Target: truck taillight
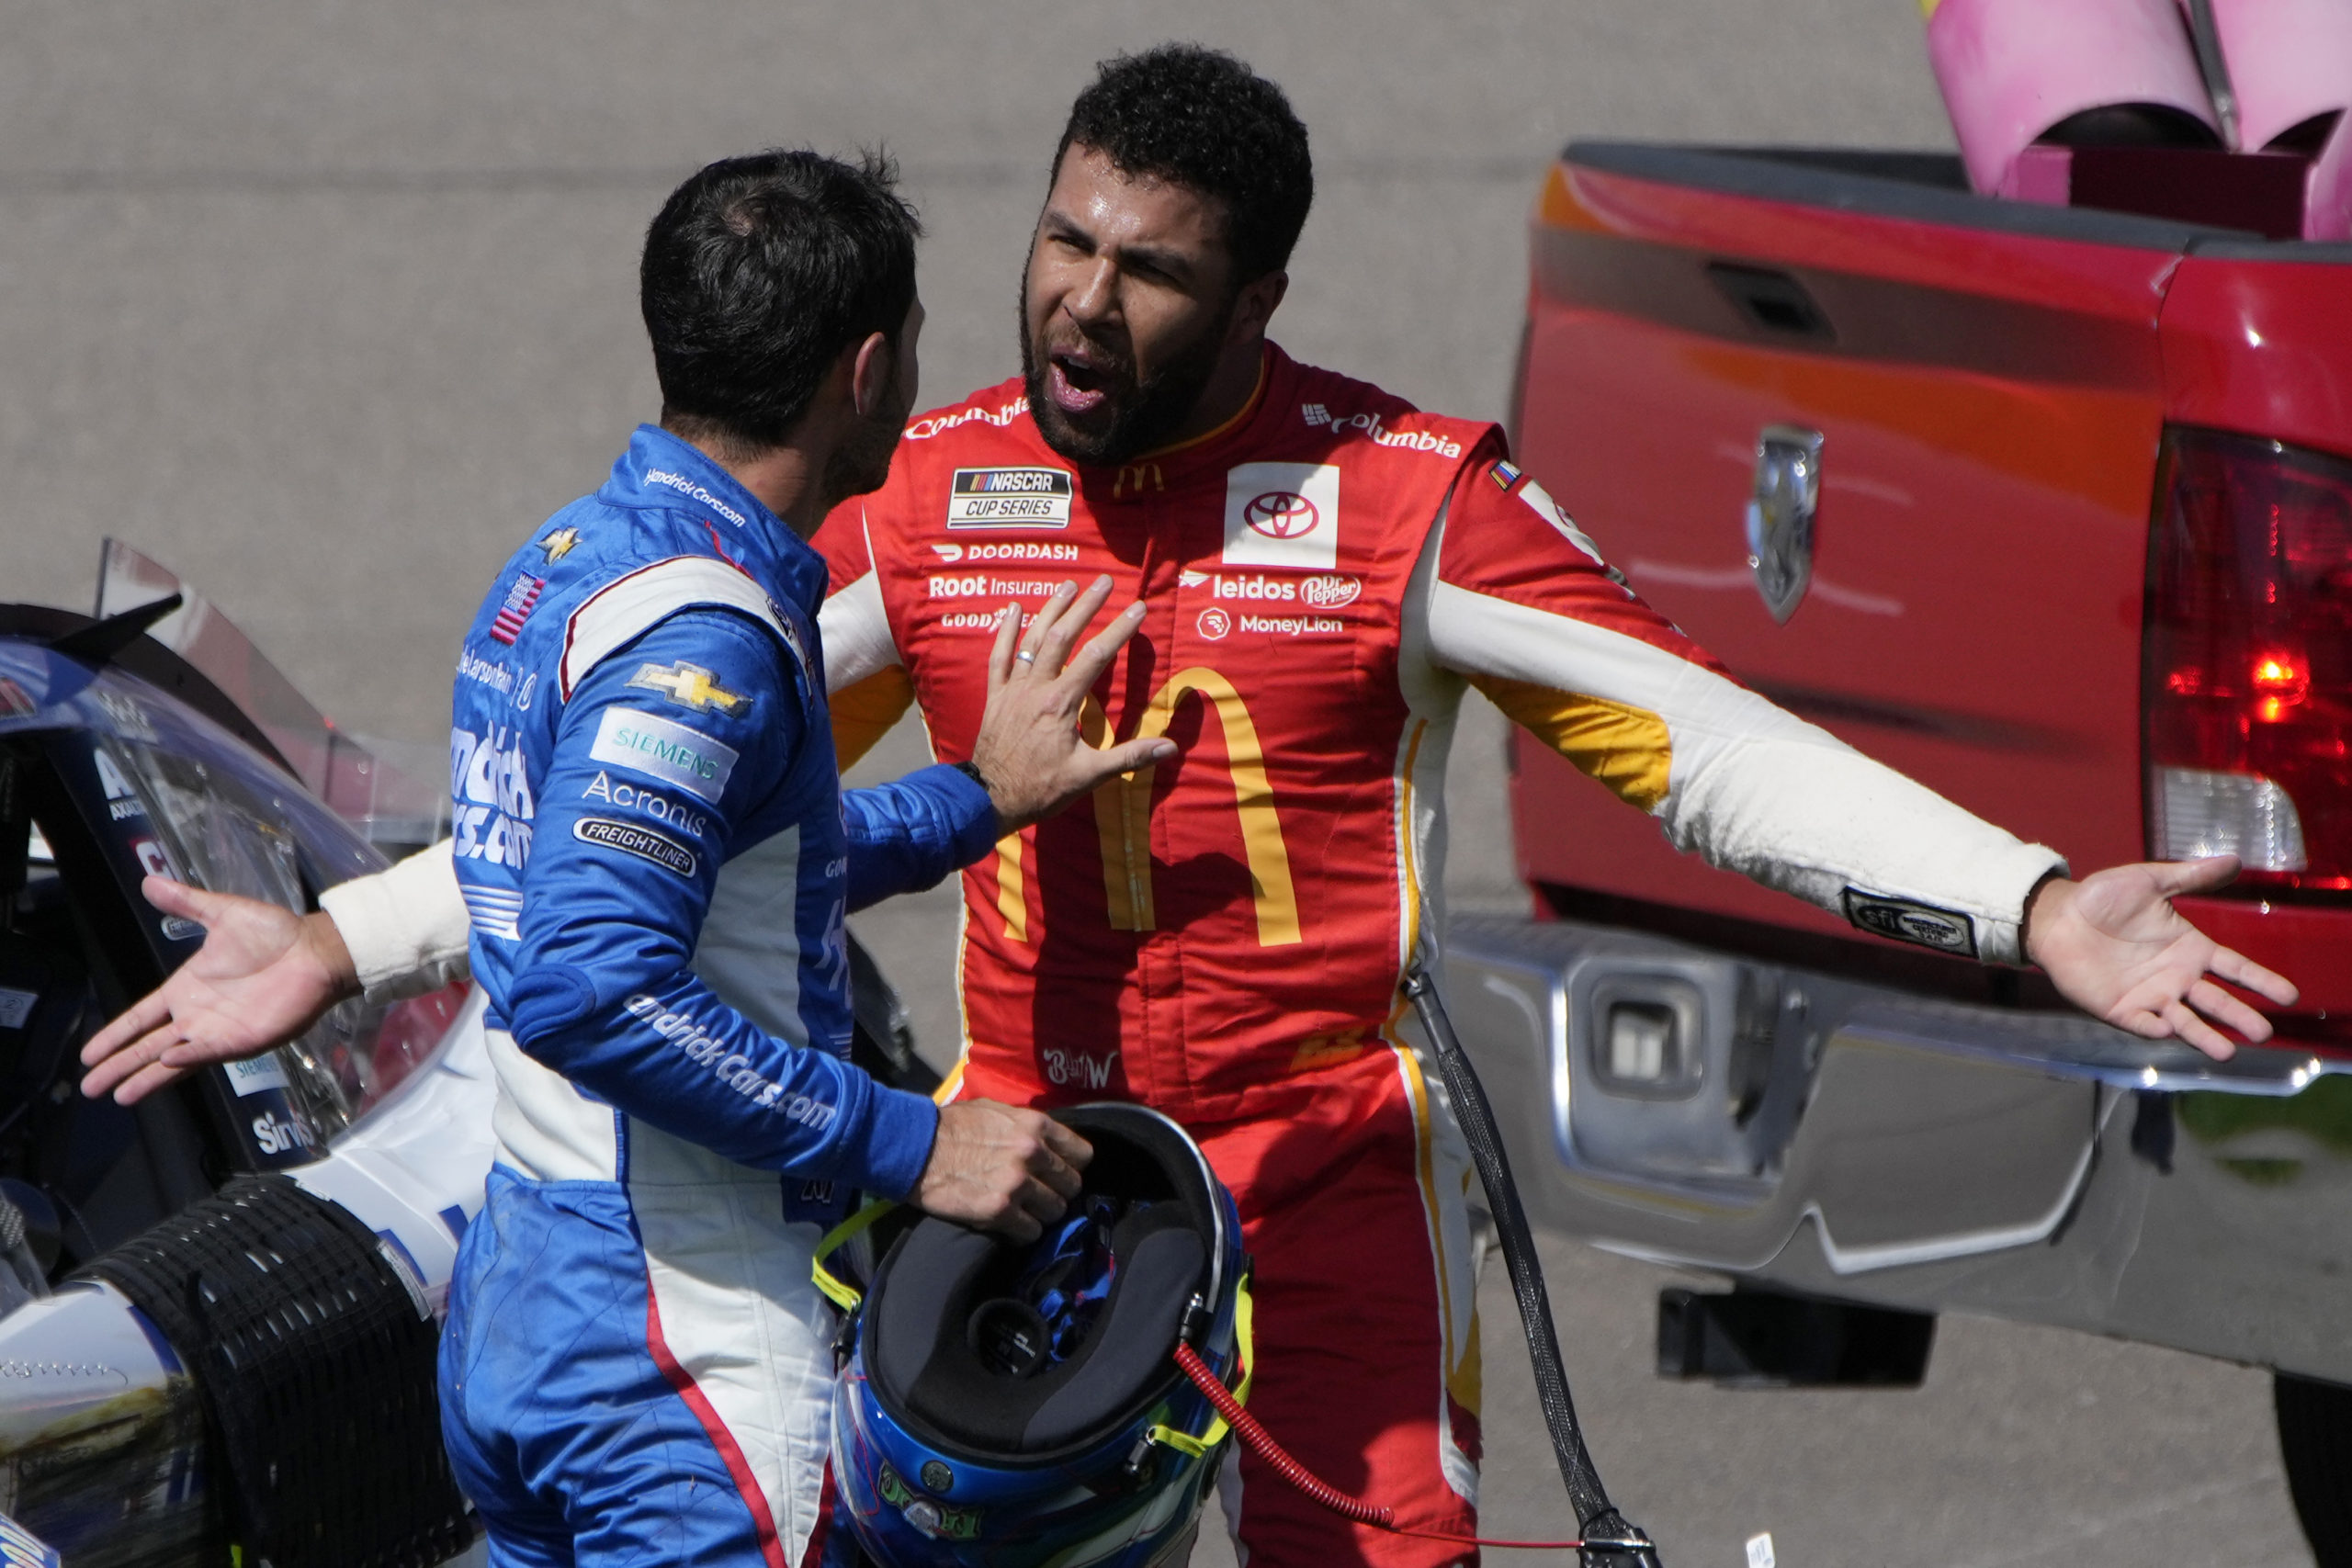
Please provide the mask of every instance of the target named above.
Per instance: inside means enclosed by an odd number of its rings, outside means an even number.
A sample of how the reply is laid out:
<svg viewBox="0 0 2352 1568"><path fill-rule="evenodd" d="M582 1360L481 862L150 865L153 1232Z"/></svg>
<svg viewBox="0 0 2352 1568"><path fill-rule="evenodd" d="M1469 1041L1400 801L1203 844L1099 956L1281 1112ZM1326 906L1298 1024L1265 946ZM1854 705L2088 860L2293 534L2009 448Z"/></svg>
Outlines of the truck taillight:
<svg viewBox="0 0 2352 1568"><path fill-rule="evenodd" d="M2352 462L2260 438L2184 427L2167 432L2158 481L2143 644L2149 853L2165 861L2233 852L2244 861L2247 892L2352 889Z"/></svg>

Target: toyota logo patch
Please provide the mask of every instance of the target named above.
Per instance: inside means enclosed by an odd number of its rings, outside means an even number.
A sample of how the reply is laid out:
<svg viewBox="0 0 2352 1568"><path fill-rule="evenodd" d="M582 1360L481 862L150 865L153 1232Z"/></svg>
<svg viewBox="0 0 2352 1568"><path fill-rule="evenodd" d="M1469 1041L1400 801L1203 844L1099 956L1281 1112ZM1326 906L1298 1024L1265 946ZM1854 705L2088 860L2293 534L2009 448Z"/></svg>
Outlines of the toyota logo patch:
<svg viewBox="0 0 2352 1568"><path fill-rule="evenodd" d="M1294 491L1279 491L1261 493L1249 502L1244 511L1244 519L1250 530L1269 538L1286 539L1300 537L1313 531L1320 522L1319 512L1305 496Z"/></svg>

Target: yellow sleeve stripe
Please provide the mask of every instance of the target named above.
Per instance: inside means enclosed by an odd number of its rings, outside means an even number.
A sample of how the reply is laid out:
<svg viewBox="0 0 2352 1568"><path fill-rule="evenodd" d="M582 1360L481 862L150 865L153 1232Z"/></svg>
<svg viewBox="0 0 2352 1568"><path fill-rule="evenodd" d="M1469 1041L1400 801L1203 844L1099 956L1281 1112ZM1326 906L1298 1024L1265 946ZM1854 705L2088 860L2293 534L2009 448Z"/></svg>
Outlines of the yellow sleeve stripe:
<svg viewBox="0 0 2352 1568"><path fill-rule="evenodd" d="M1641 708L1501 677L1475 674L1468 679L1509 717L1558 752L1580 771L1610 789L1622 799L1645 812L1654 811L1669 791L1672 759L1672 740L1666 721L1656 714Z"/></svg>
<svg viewBox="0 0 2352 1568"><path fill-rule="evenodd" d="M831 719L839 768L846 772L892 728L913 704L913 690L904 667L892 664L862 680L830 694Z"/></svg>

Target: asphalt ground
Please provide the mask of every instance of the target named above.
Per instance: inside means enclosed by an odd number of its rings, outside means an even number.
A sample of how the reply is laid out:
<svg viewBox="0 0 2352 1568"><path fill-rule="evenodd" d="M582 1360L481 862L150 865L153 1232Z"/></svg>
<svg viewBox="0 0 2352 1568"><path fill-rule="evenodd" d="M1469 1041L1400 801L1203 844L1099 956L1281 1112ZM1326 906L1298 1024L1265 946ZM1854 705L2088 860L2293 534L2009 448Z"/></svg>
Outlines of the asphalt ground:
<svg viewBox="0 0 2352 1568"><path fill-rule="evenodd" d="M634 262L643 226L674 181L708 158L774 143L888 146L926 218L924 383L934 403L1010 373L1017 269L1062 114L1096 58L1173 36L1230 46L1287 86L1314 135L1320 191L1275 329L1289 349L1458 414L1501 412L1523 288L1524 220L1547 157L1572 135L1944 148L1951 142L1905 0L1471 0L1272 6L885 0L761 6L698 1L17 3L0 13L0 599L87 605L100 538L119 536L177 569L248 629L318 703L353 730L438 745L455 643L494 567L544 514L592 486L656 397L635 314ZM1909 1392L1754 1393L1658 1382L1649 1372L1657 1269L1547 1238L1553 1297L1594 1450L1615 1495L1681 1564L1736 1565L1745 1538L1769 1529L1785 1565L2308 1562L2279 1476L2264 1375L2146 1348L1964 1318L1944 1321L1926 1387ZM1566 1523L1498 1266L1487 1280L1487 1522L1501 1533L1552 1533ZM1463 908L1519 908L1503 814L1499 719L1482 710L1457 743L1449 897ZM857 923L908 996L928 1049L952 1050L954 898L943 892L876 912ZM909 728L863 773L922 760Z"/></svg>

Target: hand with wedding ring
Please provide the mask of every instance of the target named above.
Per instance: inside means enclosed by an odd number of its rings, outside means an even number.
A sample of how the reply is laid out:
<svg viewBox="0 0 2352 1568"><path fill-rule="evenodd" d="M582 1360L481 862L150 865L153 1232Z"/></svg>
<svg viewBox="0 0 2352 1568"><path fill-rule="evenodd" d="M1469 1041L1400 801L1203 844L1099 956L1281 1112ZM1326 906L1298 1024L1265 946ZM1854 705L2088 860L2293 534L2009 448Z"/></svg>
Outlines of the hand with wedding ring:
<svg viewBox="0 0 2352 1568"><path fill-rule="evenodd" d="M1003 832L1009 834L1052 815L1114 776L1175 756L1176 746L1165 739L1128 741L1099 750L1086 742L1080 731L1082 708L1092 687L1144 618L1142 604L1132 604L1073 656L1072 648L1112 593L1113 580L1103 575L1080 594L1072 583L1063 583L1037 612L1024 619L1017 603L1003 611L989 658L988 699L971 760L989 792Z"/></svg>

